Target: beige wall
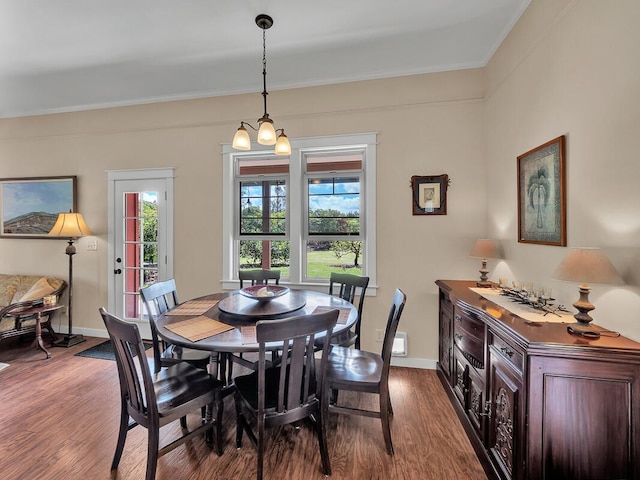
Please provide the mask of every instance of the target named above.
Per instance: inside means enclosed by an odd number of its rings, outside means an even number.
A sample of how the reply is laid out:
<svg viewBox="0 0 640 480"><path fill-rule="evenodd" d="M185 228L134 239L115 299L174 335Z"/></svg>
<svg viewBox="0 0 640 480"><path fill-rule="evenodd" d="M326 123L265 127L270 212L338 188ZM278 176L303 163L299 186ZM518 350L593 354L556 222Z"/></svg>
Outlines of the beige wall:
<svg viewBox="0 0 640 480"><path fill-rule="evenodd" d="M365 301L364 348L377 348L372 331L383 326L393 289L401 286L409 296L400 329L409 332L409 363L424 365L437 358L437 292L433 282L439 278L476 278L479 262L467 256L474 239L488 234L503 241L507 260L490 264L493 279L503 276L549 284L562 302L569 304L577 299L576 287L550 279L567 248L519 244L516 240L516 156L562 134L567 135L568 245L603 247L630 285L620 288L594 287L591 297L598 309L593 313L598 323L640 340L635 316L640 309L640 217L638 213L640 168L635 138L640 129L640 67L635 50L640 41L640 2L633 0L600 1L534 0L484 71L474 70L272 92L269 98L269 112L291 138L378 131L378 296ZM183 299L221 288L221 143L229 142L240 120L254 119L260 114L261 98L255 94L34 117L0 120L0 174L1 178L52 175L79 176L79 209L98 238L98 252L85 251L85 239L80 239L74 265L74 329L90 334L103 329L96 308L107 303L107 274L113 263L107 257L107 211L106 170L175 166L175 275ZM67 265L63 241L0 239L3 273L47 273L67 277ZM411 216L410 176L435 175L446 173L451 177L447 216Z"/></svg>
<svg viewBox="0 0 640 480"><path fill-rule="evenodd" d="M374 341L373 329L383 327L395 287L406 290L408 302L400 329L408 332L411 359L435 359L437 355L437 293L434 282L438 277L462 278L476 275L477 263L466 255L474 238L485 233L485 184L482 151L482 70L466 71L273 92L269 96L269 110L279 127L283 125L291 138L378 131L378 296L366 299L364 320L366 324L363 341L366 348L380 348ZM79 185L79 208L98 240L98 252L86 251L86 238L78 240L78 253L74 258L74 330L89 334L104 330L96 308L107 303L107 278L113 262L107 258L107 195L106 170L175 166L175 258L175 276L183 299L220 289L221 274L221 143L230 141L240 120L258 118L262 98L256 94L5 120L0 121L0 178L49 175L78 175ZM68 264L62 241L0 239L3 272L47 273L66 277ZM446 173L452 178L447 216L411 216L411 175L435 175Z"/></svg>
<svg viewBox="0 0 640 480"><path fill-rule="evenodd" d="M516 176L516 156L560 135L566 135L567 226L568 246L599 246L607 253L627 282L625 287L592 286L591 300L597 307L592 315L597 323L639 340L640 282L640 162L637 137L640 130L640 65L637 48L640 43L640 3L635 0L618 0L607 2L599 0L534 0L485 69L486 89L485 116L486 159L488 170L488 220L490 233L503 241L507 256L493 275L533 281L551 286L562 303L571 304L578 298L577 285L552 280L553 272L568 248L517 243Z"/></svg>

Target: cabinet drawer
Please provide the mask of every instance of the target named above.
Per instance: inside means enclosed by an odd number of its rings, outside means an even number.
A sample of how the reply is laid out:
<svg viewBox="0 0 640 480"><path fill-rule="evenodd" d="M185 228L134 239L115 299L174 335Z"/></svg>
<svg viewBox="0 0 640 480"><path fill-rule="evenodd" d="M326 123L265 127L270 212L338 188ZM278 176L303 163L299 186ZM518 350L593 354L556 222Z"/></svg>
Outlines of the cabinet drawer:
<svg viewBox="0 0 640 480"><path fill-rule="evenodd" d="M522 373L524 365L524 353L518 348L513 346L506 340L492 332L490 332L490 345L496 353L514 367L515 367L518 372Z"/></svg>
<svg viewBox="0 0 640 480"><path fill-rule="evenodd" d="M484 322L475 316L456 308L454 317L455 321L455 329L465 331L469 335L474 337L484 342Z"/></svg>
<svg viewBox="0 0 640 480"><path fill-rule="evenodd" d="M485 346L485 324L473 315L462 310L456 306L454 314L454 341L463 355L474 368L484 368Z"/></svg>

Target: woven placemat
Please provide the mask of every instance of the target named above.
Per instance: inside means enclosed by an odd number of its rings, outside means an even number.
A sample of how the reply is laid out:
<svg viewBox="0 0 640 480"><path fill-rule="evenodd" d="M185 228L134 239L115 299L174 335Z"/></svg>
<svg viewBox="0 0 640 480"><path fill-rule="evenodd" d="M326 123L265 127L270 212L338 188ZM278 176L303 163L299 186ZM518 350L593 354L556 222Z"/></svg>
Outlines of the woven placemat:
<svg viewBox="0 0 640 480"><path fill-rule="evenodd" d="M166 315L202 315L208 311L218 303L218 300L208 300L204 299L202 300L190 300L182 304L167 312L166 311Z"/></svg>
<svg viewBox="0 0 640 480"><path fill-rule="evenodd" d="M233 327L213 319L203 316L200 316L185 320L172 324L166 325L167 329L187 339L195 342L214 335L233 329Z"/></svg>
<svg viewBox="0 0 640 480"><path fill-rule="evenodd" d="M337 324L346 324L347 320L348 320L351 309L349 308L341 307L321 306L317 306L312 313L316 314L318 313L322 313L337 309L340 311L338 317Z"/></svg>

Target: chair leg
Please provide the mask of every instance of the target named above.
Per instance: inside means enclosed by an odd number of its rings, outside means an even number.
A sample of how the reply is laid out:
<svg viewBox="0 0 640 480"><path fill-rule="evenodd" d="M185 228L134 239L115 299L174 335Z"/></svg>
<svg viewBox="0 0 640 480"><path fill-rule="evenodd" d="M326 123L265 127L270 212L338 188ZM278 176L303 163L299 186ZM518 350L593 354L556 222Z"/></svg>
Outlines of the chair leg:
<svg viewBox="0 0 640 480"><path fill-rule="evenodd" d="M216 440L216 452L219 457L223 454L222 435L222 423L224 408L224 401L221 390L216 393L215 404L216 402Z"/></svg>
<svg viewBox="0 0 640 480"><path fill-rule="evenodd" d="M113 470L117 469L122 455L126 439L127 433L129 429L129 416L127 412L126 407L123 400L121 407L121 414L119 431L117 444L112 463L111 468Z"/></svg>
<svg viewBox="0 0 640 480"><path fill-rule="evenodd" d="M180 424L181 428L186 429L187 427L186 416L184 416L180 418Z"/></svg>
<svg viewBox="0 0 640 480"><path fill-rule="evenodd" d="M325 423L328 416L328 406L326 406L326 402L323 402L323 405L318 413L318 417L316 420L315 425L318 437L321 458L323 471L324 475L331 475L331 469L328 451L326 433L326 427Z"/></svg>
<svg viewBox="0 0 640 480"><path fill-rule="evenodd" d="M263 480L264 449L264 435L265 433L264 418L260 419L260 417L257 422L258 424L258 431L257 454L257 480Z"/></svg>
<svg viewBox="0 0 640 480"><path fill-rule="evenodd" d="M241 404L240 406L241 399L237 397L237 393L235 398L236 416L236 447L237 449L241 448L242 444L242 439L244 426L244 419Z"/></svg>
<svg viewBox="0 0 640 480"><path fill-rule="evenodd" d="M155 476L157 467L158 454L159 446L159 428L149 428L148 433L148 450L147 457L146 480L155 480Z"/></svg>
<svg viewBox="0 0 640 480"><path fill-rule="evenodd" d="M383 434L386 446L387 452L390 455L394 455L394 453L391 436L389 416L390 402L390 398L388 393L382 392L379 396L380 400L380 415L382 426Z"/></svg>

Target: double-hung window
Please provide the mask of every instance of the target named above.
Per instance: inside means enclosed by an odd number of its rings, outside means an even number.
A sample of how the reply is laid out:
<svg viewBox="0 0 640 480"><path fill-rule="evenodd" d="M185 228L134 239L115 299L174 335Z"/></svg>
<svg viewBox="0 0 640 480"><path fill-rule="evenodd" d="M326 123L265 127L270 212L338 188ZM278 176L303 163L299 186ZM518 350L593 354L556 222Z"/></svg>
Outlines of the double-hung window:
<svg viewBox="0 0 640 480"><path fill-rule="evenodd" d="M291 140L292 152L290 157L280 157L259 146L252 152L236 152L228 145L223 146L224 174L223 191L224 205L223 222L225 263L223 269L225 288L237 288L238 270L243 269L280 269L282 283L305 286L326 284L331 272L342 272L370 276L370 285L375 286L376 261L375 213L375 134L361 134L340 136Z"/></svg>

